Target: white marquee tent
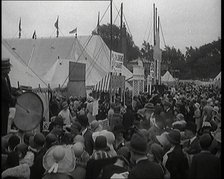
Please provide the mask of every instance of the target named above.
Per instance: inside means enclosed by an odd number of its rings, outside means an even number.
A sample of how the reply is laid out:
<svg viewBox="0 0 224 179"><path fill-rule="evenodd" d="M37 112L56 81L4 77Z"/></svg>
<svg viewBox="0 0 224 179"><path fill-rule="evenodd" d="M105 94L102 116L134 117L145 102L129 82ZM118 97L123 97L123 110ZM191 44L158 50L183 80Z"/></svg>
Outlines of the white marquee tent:
<svg viewBox="0 0 224 179"><path fill-rule="evenodd" d="M39 85L43 87L43 86L47 87L45 83L39 78L38 77L31 69L27 67L28 66L21 61L17 59L19 59L19 56L10 49L6 48L6 46L4 45L2 45L2 58L9 58L10 60L11 66L11 70L9 73L10 82L12 87L18 87L18 83L23 86L30 86L34 88L38 88L39 86Z"/></svg>
<svg viewBox="0 0 224 179"><path fill-rule="evenodd" d="M175 80L172 75L171 75L169 71L167 71L161 78L161 82L164 83L175 82Z"/></svg>
<svg viewBox="0 0 224 179"><path fill-rule="evenodd" d="M44 80L51 85L51 89L62 84L66 78L68 74L68 63L66 62L60 67L59 64L63 61L71 61L86 64L86 87L92 87L105 77L111 70L110 63L110 50L106 45L101 37L97 35L91 36L78 36L77 38L73 37L46 38L32 39L2 39L2 45L9 50L12 51L20 57L16 59L26 64L24 65L29 65L29 68L37 74L40 79ZM124 75L126 79L131 78L132 74L127 68L123 66L122 69L122 75ZM64 75L58 75L57 67L59 68L63 68ZM46 88L46 84L41 84L41 88L42 87Z"/></svg>

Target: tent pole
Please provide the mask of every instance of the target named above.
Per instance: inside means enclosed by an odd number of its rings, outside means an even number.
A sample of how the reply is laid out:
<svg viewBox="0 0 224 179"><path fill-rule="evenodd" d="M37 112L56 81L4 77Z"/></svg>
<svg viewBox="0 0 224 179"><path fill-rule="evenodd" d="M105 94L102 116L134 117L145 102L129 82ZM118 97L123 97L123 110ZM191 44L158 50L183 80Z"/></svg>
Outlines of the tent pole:
<svg viewBox="0 0 224 179"><path fill-rule="evenodd" d="M112 0L110 0L110 22L111 26L110 31L111 40L110 55L110 66L111 68L112 54ZM109 88L110 86L109 92L110 90L110 101L112 102L111 85L112 76L112 72L110 72L110 85Z"/></svg>

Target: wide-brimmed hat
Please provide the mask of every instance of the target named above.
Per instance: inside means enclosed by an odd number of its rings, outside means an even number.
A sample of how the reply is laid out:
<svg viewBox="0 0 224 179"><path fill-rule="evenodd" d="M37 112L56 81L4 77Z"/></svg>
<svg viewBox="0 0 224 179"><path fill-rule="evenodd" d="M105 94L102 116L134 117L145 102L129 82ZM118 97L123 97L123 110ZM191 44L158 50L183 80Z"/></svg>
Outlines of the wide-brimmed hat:
<svg viewBox="0 0 224 179"><path fill-rule="evenodd" d="M179 130L173 129L175 130L172 130L166 135L168 140L171 144L176 144L174 145L179 144L180 144L181 135L180 134Z"/></svg>
<svg viewBox="0 0 224 179"><path fill-rule="evenodd" d="M10 63L10 59L8 58L2 58L1 65L1 69L3 70L10 69L11 65Z"/></svg>
<svg viewBox="0 0 224 179"><path fill-rule="evenodd" d="M142 134L136 133L135 135L134 133L131 139L129 146L128 144L130 151L131 151L135 153L145 155L147 152L147 140Z"/></svg>
<svg viewBox="0 0 224 179"><path fill-rule="evenodd" d="M82 153L83 155L84 149L84 144L81 142L76 142L72 147L72 149L74 153L74 154L77 158L80 157L81 157Z"/></svg>
<svg viewBox="0 0 224 179"><path fill-rule="evenodd" d="M81 135L76 135L73 140L73 143L80 142L84 144L85 140L83 136Z"/></svg>
<svg viewBox="0 0 224 179"><path fill-rule="evenodd" d="M43 158L43 166L48 173L67 173L71 172L75 169L76 163L76 159L71 147L58 145L50 148L46 153Z"/></svg>

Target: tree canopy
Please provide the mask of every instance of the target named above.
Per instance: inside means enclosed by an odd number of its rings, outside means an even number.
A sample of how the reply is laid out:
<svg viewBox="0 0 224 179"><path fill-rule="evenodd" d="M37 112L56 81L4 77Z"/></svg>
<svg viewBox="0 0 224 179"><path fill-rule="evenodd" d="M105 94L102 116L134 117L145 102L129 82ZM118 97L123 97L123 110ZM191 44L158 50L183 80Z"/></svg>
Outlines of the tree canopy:
<svg viewBox="0 0 224 179"><path fill-rule="evenodd" d="M111 45L111 26L108 22L108 24L103 24L98 27L98 33L97 33L94 31L93 30L92 34L99 34L102 38L108 47L114 51L122 53L121 38L121 31L119 27L113 24L112 27L112 48ZM127 55L126 57L127 61L130 61L139 57L140 55L140 51L138 47L135 44L133 40L131 35L127 32L126 33L126 41Z"/></svg>
<svg viewBox="0 0 224 179"><path fill-rule="evenodd" d="M221 39L217 39L219 40L200 46L199 48L193 48L192 46L188 47L186 47L186 51L183 55L180 50L173 47L171 48L167 46L162 52L162 63L166 64L167 65L169 70L172 71L176 70L180 72L176 75L181 79L206 79L213 78L220 72L221 68Z"/></svg>

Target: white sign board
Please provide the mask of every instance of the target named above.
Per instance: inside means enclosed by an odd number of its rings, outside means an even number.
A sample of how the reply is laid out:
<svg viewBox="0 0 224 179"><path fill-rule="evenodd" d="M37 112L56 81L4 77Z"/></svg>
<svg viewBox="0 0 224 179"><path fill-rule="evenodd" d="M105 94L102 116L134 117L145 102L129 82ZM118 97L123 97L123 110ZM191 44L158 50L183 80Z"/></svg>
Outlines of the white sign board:
<svg viewBox="0 0 224 179"><path fill-rule="evenodd" d="M122 67L124 58L124 54L113 51L112 52L111 57L112 65L111 63L112 67L112 71L114 72L121 73L122 71Z"/></svg>

